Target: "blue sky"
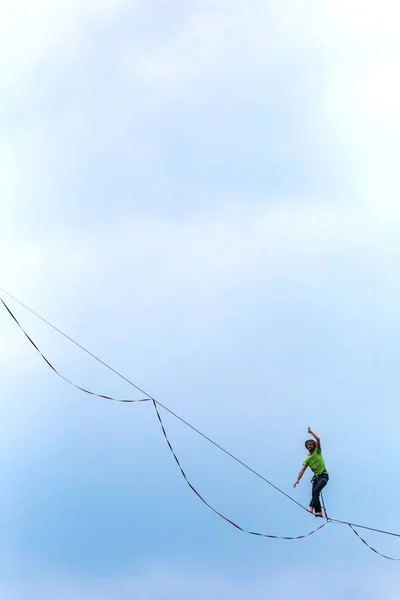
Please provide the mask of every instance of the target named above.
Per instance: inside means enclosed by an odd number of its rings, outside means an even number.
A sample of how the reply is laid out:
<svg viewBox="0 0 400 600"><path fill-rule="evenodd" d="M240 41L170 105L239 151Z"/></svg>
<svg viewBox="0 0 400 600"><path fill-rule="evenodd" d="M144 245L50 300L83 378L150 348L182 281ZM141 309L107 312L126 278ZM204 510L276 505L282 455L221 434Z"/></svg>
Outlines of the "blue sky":
<svg viewBox="0 0 400 600"><path fill-rule="evenodd" d="M391 2L361 2L229 1L180 2L107 0L68 2L3 2L0 14L0 229L1 285L305 505L309 500L309 476L293 491L293 484L303 459L308 424L320 434L331 479L324 498L333 517L400 532L396 502L398 441L399 219L397 164L400 90L396 73L400 48ZM0 321L4 343L0 349L2 390L1 463L3 475L0 597L16 600L186 599L309 598L310 585L322 584L325 598L395 599L398 565L373 555L346 527L332 524L303 541L261 540L238 532L209 511L187 488L168 450L151 404L125 405L85 396L52 374L4 311ZM302 535L317 526L314 519L162 411L171 441L192 483L216 508L246 528L278 535ZM138 397L137 392L12 301L9 306L54 366L80 385L116 397ZM400 556L398 540L369 533L364 537L385 554Z"/></svg>

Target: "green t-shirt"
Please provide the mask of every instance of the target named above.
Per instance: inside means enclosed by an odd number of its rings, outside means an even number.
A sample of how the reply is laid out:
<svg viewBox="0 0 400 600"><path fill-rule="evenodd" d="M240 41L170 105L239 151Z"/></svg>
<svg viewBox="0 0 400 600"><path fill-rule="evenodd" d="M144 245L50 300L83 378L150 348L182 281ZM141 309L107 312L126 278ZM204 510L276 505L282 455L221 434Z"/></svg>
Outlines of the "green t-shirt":
<svg viewBox="0 0 400 600"><path fill-rule="evenodd" d="M307 456L303 463L303 465L310 467L314 474L318 476L326 469L324 460L322 456L321 449L315 448L312 454Z"/></svg>

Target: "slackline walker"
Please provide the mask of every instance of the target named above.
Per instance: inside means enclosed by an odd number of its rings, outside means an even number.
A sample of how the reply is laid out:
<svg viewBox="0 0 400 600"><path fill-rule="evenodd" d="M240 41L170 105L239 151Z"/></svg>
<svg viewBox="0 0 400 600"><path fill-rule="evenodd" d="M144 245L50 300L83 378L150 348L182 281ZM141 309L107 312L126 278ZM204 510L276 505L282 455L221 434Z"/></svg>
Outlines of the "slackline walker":
<svg viewBox="0 0 400 600"><path fill-rule="evenodd" d="M311 513L315 511L315 516L322 517L319 496L329 477L324 477L323 485L318 485L322 475L327 474L321 452L320 438L308 427L308 431L316 440L306 440L305 444L309 454L303 462L303 466L294 485L298 484L307 466L311 468L316 476L313 482L313 496L308 509L253 469L203 433L166 406L157 401L134 383L81 345L2 288L0 288L3 292L66 338L118 376L123 379L147 397L139 399L118 399L107 395L95 393L75 384L60 373L41 352L38 347L21 325L2 298L0 300L9 314L50 368L65 381L79 390L88 394L110 400L121 402L147 402L152 401L162 431L169 448L188 486L205 505L221 518L239 530L247 534L269 538L291 540L304 538L320 530L328 523L334 523L347 525L363 543L375 553L386 559L400 562L400 558L394 558L381 553L367 543L356 530L356 527L400 538L400 534L327 517L323 500L322 501L325 514L325 522L314 530L304 535L292 537L272 535L248 530L242 527L218 511L202 497L195 487L190 483L172 446L165 429L158 407L161 407L254 474L301 508Z"/></svg>
<svg viewBox="0 0 400 600"><path fill-rule="evenodd" d="M308 433L312 435L315 439L309 439L305 441L305 446L309 453L309 454L303 462L303 465L294 484L294 488L297 486L308 466L313 471L314 475L311 481L312 483L312 496L308 511L315 514L316 517L323 517L320 499L320 495L323 489L329 481L329 477L321 451L321 444L319 436L312 431L310 427L308 427Z"/></svg>

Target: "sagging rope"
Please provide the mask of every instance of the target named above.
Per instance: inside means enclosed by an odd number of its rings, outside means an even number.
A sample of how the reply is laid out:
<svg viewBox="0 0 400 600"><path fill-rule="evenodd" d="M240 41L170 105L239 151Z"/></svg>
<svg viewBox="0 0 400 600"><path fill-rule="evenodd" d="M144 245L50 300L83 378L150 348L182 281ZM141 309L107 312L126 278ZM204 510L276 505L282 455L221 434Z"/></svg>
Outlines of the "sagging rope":
<svg viewBox="0 0 400 600"><path fill-rule="evenodd" d="M58 371L43 354L40 350L36 344L21 325L2 298L0 298L1 301L4 306L15 322L19 327L33 346L38 352L49 367L60 377L65 381L74 387L85 393L105 399L123 403L146 402L150 401L150 398L138 399L119 399L111 397L107 395L96 393L92 391L86 389L76 384L67 378Z"/></svg>
<svg viewBox="0 0 400 600"><path fill-rule="evenodd" d="M280 536L258 532L249 531L239 525L217 510L208 502L204 498L192 484L188 479L174 450L167 435L162 419L155 400L151 398L140 399L136 400L128 399L117 399L104 394L101 394L90 391L74 383L59 372L46 357L41 351L37 345L28 334L11 311L2 298L0 298L1 301L15 322L49 367L60 377L66 382L83 392L105 399L121 402L141 402L152 401L154 407L164 436L170 450L187 484L200 500L217 515L240 531L252 535L275 539L292 540L305 538L322 529L327 524L325 523L308 533L303 535L290 537L288 536Z"/></svg>
<svg viewBox="0 0 400 600"><path fill-rule="evenodd" d="M207 507L224 520L229 523L237 529L244 533L256 536L264 537L273 539L292 540L302 539L309 536L323 528L328 522L323 523L321 526L306 534L293 537L283 536L279 536L246 530L214 508L211 504L209 504L193 485L189 481L171 444L165 429L156 401L153 400L153 404L164 436L168 446L176 462L185 481L190 488Z"/></svg>
<svg viewBox="0 0 400 600"><path fill-rule="evenodd" d="M78 346L87 353L148 397L144 399L118 399L102 394L95 393L75 384L56 370L50 362L42 353L18 321L2 298L0 299L7 311L34 347L39 353L50 368L65 381L79 390L91 395L114 401L123 402L144 402L152 400L164 436L184 479L193 492L198 496L201 501L220 517L242 532L252 535L275 539L283 539L287 540L300 539L307 537L321 529L329 522L348 525L361 541L374 552L380 556L389 560L393 560L398 561L400 558L396 558L390 557L381 553L368 544L358 533L353 527L357 527L393 536L400 537L400 534L381 530L352 523L329 518L327 514L322 494L321 493L322 504L326 521L320 526L307 534L293 537L283 536L278 536L256 532L249 531L241 527L211 506L200 494L189 481L174 451L166 433L157 405L162 407L202 436L263 480L305 510L307 509L290 496L281 490L258 473L226 450L190 424L142 390L136 385L78 343L10 294L4 289L0 288L5 293L27 309L73 343Z"/></svg>
<svg viewBox="0 0 400 600"><path fill-rule="evenodd" d="M371 550L378 555L386 559L394 561L400 561L400 558L391 557L383 554L374 548L363 538L360 535L354 528L354 525L350 523L347 523L350 528L361 541Z"/></svg>

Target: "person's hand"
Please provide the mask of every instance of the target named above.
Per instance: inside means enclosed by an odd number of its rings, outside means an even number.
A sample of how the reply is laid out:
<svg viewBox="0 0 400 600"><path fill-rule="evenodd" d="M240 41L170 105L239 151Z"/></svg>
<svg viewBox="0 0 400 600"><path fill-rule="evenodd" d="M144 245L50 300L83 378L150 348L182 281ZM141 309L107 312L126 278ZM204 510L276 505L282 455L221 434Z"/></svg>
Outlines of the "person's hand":
<svg viewBox="0 0 400 600"><path fill-rule="evenodd" d="M308 433L312 434L312 431L310 427L308 427Z"/></svg>
<svg viewBox="0 0 400 600"><path fill-rule="evenodd" d="M297 487L295 486L299 484L299 483L298 479L294 484L294 487Z"/></svg>

